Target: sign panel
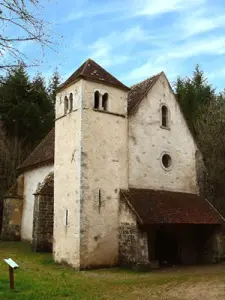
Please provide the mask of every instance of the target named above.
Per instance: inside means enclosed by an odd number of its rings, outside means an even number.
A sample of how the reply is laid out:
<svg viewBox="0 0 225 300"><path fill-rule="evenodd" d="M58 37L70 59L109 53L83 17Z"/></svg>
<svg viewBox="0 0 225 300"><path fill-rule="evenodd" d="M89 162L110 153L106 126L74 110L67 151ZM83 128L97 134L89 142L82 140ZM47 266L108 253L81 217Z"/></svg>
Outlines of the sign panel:
<svg viewBox="0 0 225 300"><path fill-rule="evenodd" d="M19 265L14 261L10 258L6 259L3 260L12 268L15 269L19 268Z"/></svg>

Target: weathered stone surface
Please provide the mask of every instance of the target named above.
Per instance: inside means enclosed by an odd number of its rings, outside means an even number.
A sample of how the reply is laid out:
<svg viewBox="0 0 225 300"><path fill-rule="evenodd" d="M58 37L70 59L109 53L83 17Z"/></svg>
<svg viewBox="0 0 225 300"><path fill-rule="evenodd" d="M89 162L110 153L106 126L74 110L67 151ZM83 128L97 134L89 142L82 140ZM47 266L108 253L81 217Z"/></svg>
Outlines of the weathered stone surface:
<svg viewBox="0 0 225 300"><path fill-rule="evenodd" d="M20 175L17 179L15 183L8 191L5 196L3 200L2 225L1 238L4 240L10 240L12 241L21 239L21 223L23 204L24 181L24 176Z"/></svg>
<svg viewBox="0 0 225 300"><path fill-rule="evenodd" d="M54 178L53 173L50 173L45 179L43 183L39 185L35 195L34 209L33 218L33 232L32 247L33 251L38 252L52 252L53 236L54 210L54 197L53 192Z"/></svg>
<svg viewBox="0 0 225 300"><path fill-rule="evenodd" d="M129 186L135 188L165 190L194 193L197 193L195 159L195 154L196 146L193 138L189 130L184 117L180 109L179 104L164 74L162 73L155 84L143 99L137 108L135 113L129 116ZM161 119L161 106L165 104L168 108L168 128L162 128ZM163 153L169 154L172 160L171 168L165 170L162 166L162 157Z"/></svg>
<svg viewBox="0 0 225 300"><path fill-rule="evenodd" d="M2 226L1 239L4 240L17 241L21 239L21 221L22 213L23 199L20 197L8 197L4 199L4 204L3 217Z"/></svg>
<svg viewBox="0 0 225 300"><path fill-rule="evenodd" d="M7 192L5 196L6 197L10 198L11 197L23 197L24 189L24 176L23 174L19 176L16 181L14 185L12 185L12 186Z"/></svg>
<svg viewBox="0 0 225 300"><path fill-rule="evenodd" d="M122 223L121 222L119 229L119 264L123 266L139 266L149 265L148 254L148 252L147 233L140 229L136 224Z"/></svg>

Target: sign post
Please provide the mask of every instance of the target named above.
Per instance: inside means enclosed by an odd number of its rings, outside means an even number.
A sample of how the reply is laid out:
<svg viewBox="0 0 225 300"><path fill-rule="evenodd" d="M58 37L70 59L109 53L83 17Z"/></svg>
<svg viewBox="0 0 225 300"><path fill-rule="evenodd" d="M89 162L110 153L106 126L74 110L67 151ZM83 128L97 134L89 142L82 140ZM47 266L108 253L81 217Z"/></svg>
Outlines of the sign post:
<svg viewBox="0 0 225 300"><path fill-rule="evenodd" d="M15 269L19 268L18 264L15 262L10 258L8 259L4 259L4 260L9 266L9 277L10 289L14 289L14 269Z"/></svg>

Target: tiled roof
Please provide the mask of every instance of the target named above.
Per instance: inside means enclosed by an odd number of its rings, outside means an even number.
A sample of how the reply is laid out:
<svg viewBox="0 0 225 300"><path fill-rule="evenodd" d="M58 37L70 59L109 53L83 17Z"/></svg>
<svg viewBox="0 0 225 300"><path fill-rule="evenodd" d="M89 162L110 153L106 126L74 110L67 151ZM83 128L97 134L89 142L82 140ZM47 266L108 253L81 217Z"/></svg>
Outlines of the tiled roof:
<svg viewBox="0 0 225 300"><path fill-rule="evenodd" d="M170 224L219 224L224 223L224 219L210 203L204 199L194 194L182 193L166 191L135 189L131 189L127 191L121 191L121 196L132 208L137 216L141 224L159 224L163 223Z"/></svg>
<svg viewBox="0 0 225 300"><path fill-rule="evenodd" d="M160 72L159 74L158 74L147 79L139 83L132 86L131 89L128 94L128 113L130 114L140 103L144 97L154 85L157 80L161 74Z"/></svg>
<svg viewBox="0 0 225 300"><path fill-rule="evenodd" d="M26 159L18 168L20 170L24 170L33 167L35 167L41 164L45 163L54 162L54 147L55 133L55 129L54 127L42 141Z"/></svg>
<svg viewBox="0 0 225 300"><path fill-rule="evenodd" d="M104 69L94 61L91 59L89 59L84 63L60 86L58 90L60 91L61 90L75 81L79 78L83 78L88 79L106 84L125 90L129 91L129 88L122 83Z"/></svg>

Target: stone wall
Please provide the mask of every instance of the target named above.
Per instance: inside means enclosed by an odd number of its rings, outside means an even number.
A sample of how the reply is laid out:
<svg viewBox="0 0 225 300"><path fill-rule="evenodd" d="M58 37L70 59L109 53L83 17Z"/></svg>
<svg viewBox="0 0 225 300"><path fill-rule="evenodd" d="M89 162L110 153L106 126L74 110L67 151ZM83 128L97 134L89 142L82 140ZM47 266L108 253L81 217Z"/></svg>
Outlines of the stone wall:
<svg viewBox="0 0 225 300"><path fill-rule="evenodd" d="M149 264L148 254L148 250L147 233L141 230L136 224L122 223L121 222L119 229L119 264L122 266L145 266Z"/></svg>
<svg viewBox="0 0 225 300"><path fill-rule="evenodd" d="M38 252L51 252L52 250L53 236L53 208L54 204L53 197L52 195L35 195L34 213L33 226L33 232L32 247L33 251Z"/></svg>
<svg viewBox="0 0 225 300"><path fill-rule="evenodd" d="M17 241L21 239L21 224L23 205L24 180L24 176L20 175L17 179L15 183L8 191L6 195L3 200L2 224L1 239L6 240Z"/></svg>
<svg viewBox="0 0 225 300"><path fill-rule="evenodd" d="M75 268L79 268L80 264L80 196L81 190L80 186L81 178L81 108L83 97L82 91L83 89L83 80L79 80L79 81L69 86L56 95L56 100L55 111L56 115L55 128L55 154L54 177L54 243L53 248L55 262L64 262ZM71 92L73 95L73 110L64 114L64 99L66 95L69 98Z"/></svg>
<svg viewBox="0 0 225 300"><path fill-rule="evenodd" d="M40 252L51 252L52 250L53 239L54 205L53 185L54 185L53 173L50 173L45 179L44 181L38 188L35 195L34 207L33 220L33 232L32 245L33 251Z"/></svg>
<svg viewBox="0 0 225 300"><path fill-rule="evenodd" d="M138 225L136 217L132 209L128 205L125 200L121 194L119 209L119 223L120 221L119 230L119 265L127 267L148 266L149 264L148 245L148 241L147 232L142 228Z"/></svg>
<svg viewBox="0 0 225 300"><path fill-rule="evenodd" d="M127 125L127 103L126 98L127 94L125 91L99 83L84 81L83 94L81 132L81 144L82 148L81 157L81 174L80 227L80 264L81 268L95 268L105 266L112 266L118 263L119 242L118 241L118 221L119 199L120 189L128 189L128 168ZM107 111L100 109L93 109L94 96L96 89L101 94L108 93L108 106Z"/></svg>
<svg viewBox="0 0 225 300"><path fill-rule="evenodd" d="M22 214L23 198L19 197L14 197L10 196L12 197L6 197L3 202L4 207L2 223L2 227L1 238L2 240L19 241L21 238L21 222Z"/></svg>
<svg viewBox="0 0 225 300"><path fill-rule="evenodd" d="M128 123L129 121L129 187L147 189L168 190L182 192L197 193L196 179L195 156L196 145L187 125L178 103L170 86L164 74L162 74L153 87L139 105L136 112L129 116ZM169 112L169 127L164 129L161 125L161 109L162 105L167 105ZM171 167L165 170L162 164L162 154L170 154L172 161Z"/></svg>

